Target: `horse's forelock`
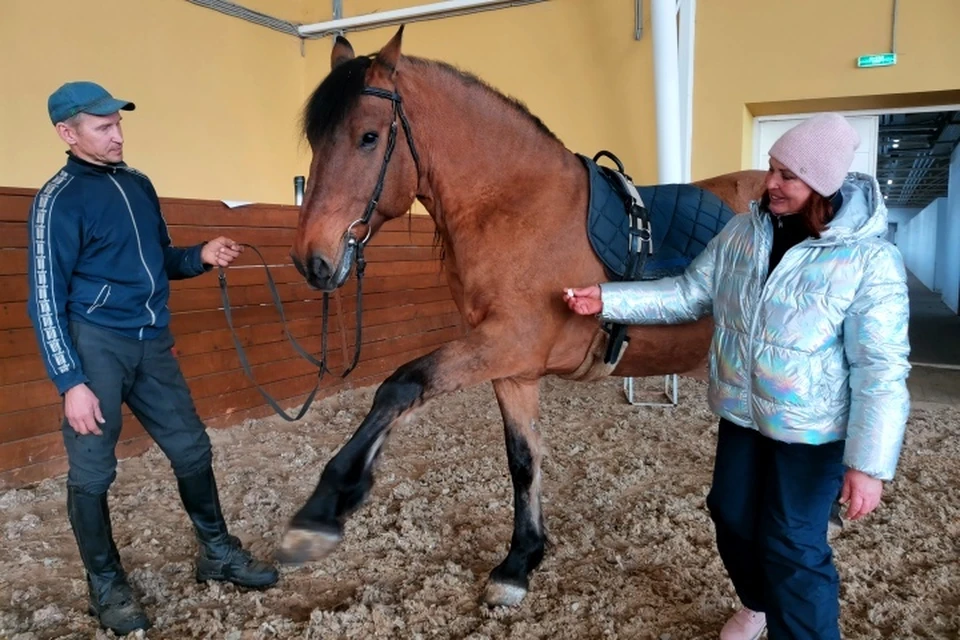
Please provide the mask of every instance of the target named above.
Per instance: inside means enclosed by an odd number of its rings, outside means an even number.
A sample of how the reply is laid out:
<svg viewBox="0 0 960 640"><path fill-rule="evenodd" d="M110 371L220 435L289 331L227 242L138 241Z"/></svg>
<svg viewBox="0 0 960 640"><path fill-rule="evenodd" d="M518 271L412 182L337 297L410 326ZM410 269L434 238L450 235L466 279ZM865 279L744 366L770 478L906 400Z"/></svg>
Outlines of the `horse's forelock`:
<svg viewBox="0 0 960 640"><path fill-rule="evenodd" d="M303 134L312 145L331 135L344 121L347 115L356 103L364 87L366 73L372 62L372 56L359 56L334 68L313 93L305 106L302 119Z"/></svg>

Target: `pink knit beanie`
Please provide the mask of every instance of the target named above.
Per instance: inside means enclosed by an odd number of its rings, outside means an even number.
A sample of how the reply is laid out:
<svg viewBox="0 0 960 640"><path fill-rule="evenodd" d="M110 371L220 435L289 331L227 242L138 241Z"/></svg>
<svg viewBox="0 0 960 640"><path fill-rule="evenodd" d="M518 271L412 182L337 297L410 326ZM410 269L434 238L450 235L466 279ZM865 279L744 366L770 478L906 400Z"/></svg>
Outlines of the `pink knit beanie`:
<svg viewBox="0 0 960 640"><path fill-rule="evenodd" d="M855 151L861 142L859 136L842 115L834 113L826 113L809 118L784 133L771 147L769 155L787 167L812 189L821 195L829 197L840 188L853 161Z"/></svg>

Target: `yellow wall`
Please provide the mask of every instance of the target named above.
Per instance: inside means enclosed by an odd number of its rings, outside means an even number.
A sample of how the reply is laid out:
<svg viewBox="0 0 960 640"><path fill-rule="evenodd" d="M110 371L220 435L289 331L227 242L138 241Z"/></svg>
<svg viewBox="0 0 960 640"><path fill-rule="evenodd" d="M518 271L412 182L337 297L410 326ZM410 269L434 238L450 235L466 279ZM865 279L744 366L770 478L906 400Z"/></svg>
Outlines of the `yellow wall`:
<svg viewBox="0 0 960 640"><path fill-rule="evenodd" d="M138 110L124 115L126 161L150 175L161 195L167 196L291 203L293 196L292 176L302 172L309 149L299 144L296 119L304 97L304 64L298 39L202 8L180 0L87 0L0 0L0 186L39 187L63 164L63 147L46 114L46 99L64 81L87 78L101 83L113 94L135 102ZM300 14L299 3L290 2L291 20ZM268 3L261 2L260 10L269 11Z"/></svg>
<svg viewBox="0 0 960 640"><path fill-rule="evenodd" d="M125 115L127 161L151 175L161 195L290 203L293 175L306 173L309 151L299 138L297 122L304 100L329 70L330 39L306 41L304 57L297 39L178 0L0 0L0 185L37 187L60 166L62 146L45 115L46 98L61 82L79 78L98 80L119 96L137 101L138 111ZM767 0L698 0L693 178L701 178L749 166L753 115L960 101L960 55L960 0L913 0L901 3L896 67L858 71L855 56L889 50L892 0ZM587 154L606 147L621 156L639 183L656 181L656 134L648 0L643 40L633 40L633 0L551 0L535 5L409 25L403 42L406 53L448 61L476 74L504 92L520 98L573 150ZM242 5L291 21L313 22L330 19L329 0L239 0ZM346 15L388 10L429 0L344 0ZM395 27L348 34L359 54L375 51L394 33Z"/></svg>
<svg viewBox="0 0 960 640"><path fill-rule="evenodd" d="M890 51L893 0L806 0L799 2L784 0L698 0L695 82L693 175L694 179L750 167L752 115L805 112L826 109L863 109L959 102L960 80L960 0L908 0L900 3L897 42L898 63L890 68L856 69L857 56Z"/></svg>
<svg viewBox="0 0 960 640"><path fill-rule="evenodd" d="M4 149L19 149L0 158L0 185L37 187L59 167L62 146L45 115L47 95L66 79L96 79L115 94L138 102L138 111L125 115L126 161L150 174L162 195L171 196L290 202L293 175L307 172L308 150L298 137L297 122L304 100L329 70L330 38L306 41L304 58L297 39L177 0L97 0L96 10L77 10L76 0L2 0L0 27L0 72L6 89L0 94L0 140ZM605 147L619 153L636 179L649 182L656 178L650 38L633 41L633 0L552 0L544 4L409 25L404 44L407 53L448 61L479 75L499 89L520 98L573 149L588 154ZM330 19L330 3L245 0L241 4L285 20L309 22ZM418 0L346 0L347 16L417 4ZM394 33L395 27L348 34L358 52L374 52Z"/></svg>

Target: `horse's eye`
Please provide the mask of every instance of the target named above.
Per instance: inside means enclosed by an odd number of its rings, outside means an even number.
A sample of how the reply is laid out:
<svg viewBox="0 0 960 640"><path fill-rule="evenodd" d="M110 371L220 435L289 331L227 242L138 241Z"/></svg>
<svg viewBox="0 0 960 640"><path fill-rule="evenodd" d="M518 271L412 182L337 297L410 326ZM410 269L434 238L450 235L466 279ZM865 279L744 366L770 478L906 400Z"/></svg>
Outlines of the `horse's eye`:
<svg viewBox="0 0 960 640"><path fill-rule="evenodd" d="M374 146L377 142L379 137L376 132L367 132L362 135L361 141L361 148L370 148Z"/></svg>

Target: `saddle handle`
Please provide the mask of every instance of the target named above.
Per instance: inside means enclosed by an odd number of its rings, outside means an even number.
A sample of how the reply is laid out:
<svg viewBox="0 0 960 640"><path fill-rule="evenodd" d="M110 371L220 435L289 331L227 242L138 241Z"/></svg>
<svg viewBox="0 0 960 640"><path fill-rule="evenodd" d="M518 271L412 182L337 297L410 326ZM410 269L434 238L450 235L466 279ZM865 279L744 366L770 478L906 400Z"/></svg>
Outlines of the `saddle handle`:
<svg viewBox="0 0 960 640"><path fill-rule="evenodd" d="M607 150L600 150L593 156L593 160L596 164L601 157L606 157L616 164L618 172L626 176L624 165L616 155Z"/></svg>

